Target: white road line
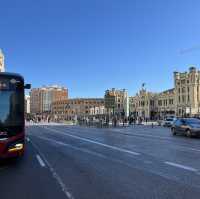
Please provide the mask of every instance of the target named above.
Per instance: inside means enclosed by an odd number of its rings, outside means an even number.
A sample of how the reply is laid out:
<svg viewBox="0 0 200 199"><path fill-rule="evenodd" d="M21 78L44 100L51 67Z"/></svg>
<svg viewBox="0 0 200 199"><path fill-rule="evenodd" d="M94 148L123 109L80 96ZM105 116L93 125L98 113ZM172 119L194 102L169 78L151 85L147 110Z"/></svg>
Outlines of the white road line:
<svg viewBox="0 0 200 199"><path fill-rule="evenodd" d="M36 157L38 161L41 166L41 167L45 167L46 166L44 162L39 155L36 155Z"/></svg>
<svg viewBox="0 0 200 199"><path fill-rule="evenodd" d="M171 141L175 140L173 138L165 137L150 135L135 133L123 133L122 132L118 130L120 129L112 129L111 132L118 131L122 133L119 133L121 135L128 135L133 136L135 135L139 137L140 138L145 139L149 139L146 137L150 137L154 138L153 137L161 139L163 141L172 143L169 141L173 140ZM193 148L182 145L176 145L185 151L187 150L187 152L189 152L188 150L190 150L196 152L200 152L200 149ZM71 131L73 131L71 132L77 133L77 131L73 129L74 130L70 129L66 129ZM83 131L86 132L88 131Z"/></svg>
<svg viewBox="0 0 200 199"><path fill-rule="evenodd" d="M55 179L60 186L65 195L68 199L74 199L73 195L68 191L68 189L65 184L57 173L45 157L43 153L42 154L40 150L32 141L31 143L34 147L39 153L42 157L46 163L51 173L53 178L55 178Z"/></svg>
<svg viewBox="0 0 200 199"><path fill-rule="evenodd" d="M198 149L186 147L184 147L193 151L200 152L200 150Z"/></svg>
<svg viewBox="0 0 200 199"><path fill-rule="evenodd" d="M139 169L141 168L135 167L134 166L134 165L127 163L118 159L113 158L103 155L103 154L92 151L85 149L70 145L71 144L62 143L64 142L57 141L53 139L43 137L34 135L35 137L43 140L48 141L48 143L56 144L61 146L65 146L70 148L74 150L81 151L79 152L87 153L96 157L102 158L106 160L112 161L128 167L132 169ZM173 175L171 176L163 172L158 171L153 171L149 170L149 172L160 176L170 180L180 180L175 176ZM146 160L145 162L144 160L144 164L153 164L153 162L151 161ZM200 175L200 173L196 172L196 174Z"/></svg>
<svg viewBox="0 0 200 199"><path fill-rule="evenodd" d="M175 139L164 136L157 136L144 134L138 133L133 133L129 131L127 133L123 133L120 131L118 132L121 134L134 136L135 135L139 137L143 137L142 138L146 139L145 137L159 138L160 139L166 141L171 141L172 139L172 141ZM183 149L191 150L196 152L200 152L200 149L193 148L182 145L177 145L177 146L182 148ZM112 131L114 131L113 129ZM116 130L117 132L117 129Z"/></svg>
<svg viewBox="0 0 200 199"><path fill-rule="evenodd" d="M112 131L116 131L122 134L129 134L135 136L133 135L137 136L148 137L162 139L167 140L165 139L170 140L175 140L169 137L163 136L151 135L147 134L149 135L145 134L143 134L144 132L142 131L143 133L134 133L129 131L127 131L124 133L123 133L117 129L115 130L110 130Z"/></svg>
<svg viewBox="0 0 200 199"><path fill-rule="evenodd" d="M53 143L55 143L55 144L71 148L71 149L79 151L93 155L106 159L111 159L106 156L102 154L92 151L78 147L70 145L71 144L67 144L63 142L57 141L52 139L39 136L34 136L36 137L43 140Z"/></svg>
<svg viewBox="0 0 200 199"><path fill-rule="evenodd" d="M103 155L103 154L92 151L74 146L58 141L52 139L39 136L33 135L36 137L43 140L53 143L58 144L56 145L66 146L74 150L76 150L82 152L87 153L94 156L102 158L106 160L112 161L128 167L132 169L138 169L140 168L134 167L134 165L127 163L118 159L113 158ZM175 176L172 177L164 173L158 171L154 172L150 171L148 172L152 172L152 173L171 180L171 179L175 180L174 179L178 180L177 179ZM144 161L145 164L151 164L154 162L148 161Z"/></svg>
<svg viewBox="0 0 200 199"><path fill-rule="evenodd" d="M127 135L134 136L145 137L156 138L164 140L175 140L172 138L164 136L159 136L155 135L143 134L146 132L142 130L143 131L139 130L139 133L134 133L128 129L124 129L126 130L124 132L120 131L123 129L109 129L109 133L110 132L114 133L117 132L122 135ZM70 130L71 132L71 129ZM143 133L140 133L141 132Z"/></svg>
<svg viewBox="0 0 200 199"><path fill-rule="evenodd" d="M82 152L87 153L96 157L98 157L102 158L106 160L112 161L116 163L118 163L124 166L128 167L132 169L138 169L140 168L134 167L134 165L127 163L118 159L113 158L103 155L103 154L92 151L74 146L58 141L52 139L39 136L33 135L36 137L43 140L53 143L58 144L56 145L66 146L74 150L76 150ZM158 171L154 172L150 171L148 172L152 172L152 173L171 180L172 179L178 179L174 176L172 177L164 173ZM148 161L144 161L145 164L151 164L154 162Z"/></svg>
<svg viewBox="0 0 200 199"><path fill-rule="evenodd" d="M67 136L77 139L88 142L102 146L115 150L126 153L137 156L142 154L136 152L124 149L114 146L113 146L99 142L86 138L80 137L75 135L67 134L69 133L64 133L61 131L57 131L59 130L52 129L45 127L43 127L51 131L53 131Z"/></svg>
<svg viewBox="0 0 200 199"><path fill-rule="evenodd" d="M197 172L198 170L192 167L187 166L175 163L166 161L165 164L179 168L194 172Z"/></svg>

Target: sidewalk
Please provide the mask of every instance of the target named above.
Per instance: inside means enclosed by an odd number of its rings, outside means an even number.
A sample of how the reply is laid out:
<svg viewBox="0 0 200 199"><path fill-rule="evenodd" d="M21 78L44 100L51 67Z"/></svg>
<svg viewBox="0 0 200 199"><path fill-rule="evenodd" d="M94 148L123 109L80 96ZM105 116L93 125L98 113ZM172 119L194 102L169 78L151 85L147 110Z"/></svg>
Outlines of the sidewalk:
<svg viewBox="0 0 200 199"><path fill-rule="evenodd" d="M72 124L68 123L59 123L53 122L47 123L49 122L44 122L34 123L26 122L25 125L28 126L41 126L45 125L54 126L58 126L62 125L63 127L63 125L68 126L72 126L75 124L71 123Z"/></svg>

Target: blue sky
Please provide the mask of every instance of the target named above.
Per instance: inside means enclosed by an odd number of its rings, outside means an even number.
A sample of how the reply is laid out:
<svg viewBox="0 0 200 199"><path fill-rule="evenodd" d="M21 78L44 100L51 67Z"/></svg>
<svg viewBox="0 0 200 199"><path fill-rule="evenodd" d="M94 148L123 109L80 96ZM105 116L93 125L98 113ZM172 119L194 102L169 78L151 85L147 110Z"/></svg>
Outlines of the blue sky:
<svg viewBox="0 0 200 199"><path fill-rule="evenodd" d="M186 71L190 65L194 65L200 68L200 1L196 0L185 1L177 0L169 0L165 1L157 0L56 0L7 0L1 1L0 16L0 48L2 48L5 54L7 71L16 72L23 74L27 82L32 83L33 87L38 87L42 85L57 84L68 87L70 97L101 97L106 89L114 87L119 88L127 88L130 95L135 94L141 86L142 82L146 82L146 87L153 91L161 91L173 87L173 70ZM180 50L193 49L181 54Z"/></svg>

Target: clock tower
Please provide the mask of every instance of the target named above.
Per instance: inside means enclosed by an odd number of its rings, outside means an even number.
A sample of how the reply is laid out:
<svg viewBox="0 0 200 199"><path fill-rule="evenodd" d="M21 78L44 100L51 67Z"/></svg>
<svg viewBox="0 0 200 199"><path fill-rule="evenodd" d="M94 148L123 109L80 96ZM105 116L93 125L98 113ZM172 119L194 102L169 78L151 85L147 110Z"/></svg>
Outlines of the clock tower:
<svg viewBox="0 0 200 199"><path fill-rule="evenodd" d="M1 49L0 50L0 72L5 72L4 61L4 55Z"/></svg>

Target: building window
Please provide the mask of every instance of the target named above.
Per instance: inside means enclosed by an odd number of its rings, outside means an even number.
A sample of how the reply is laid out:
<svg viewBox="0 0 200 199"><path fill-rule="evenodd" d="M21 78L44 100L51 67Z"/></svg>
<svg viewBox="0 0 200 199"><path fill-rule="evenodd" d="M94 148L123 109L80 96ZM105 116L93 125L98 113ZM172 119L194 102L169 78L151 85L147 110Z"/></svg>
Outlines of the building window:
<svg viewBox="0 0 200 199"><path fill-rule="evenodd" d="M150 100L150 105L153 106L154 106L154 101L152 100Z"/></svg>
<svg viewBox="0 0 200 199"><path fill-rule="evenodd" d="M185 100L185 96L182 96L182 101L184 104Z"/></svg>
<svg viewBox="0 0 200 199"><path fill-rule="evenodd" d="M182 88L182 93L185 93L185 87Z"/></svg>
<svg viewBox="0 0 200 199"><path fill-rule="evenodd" d="M181 80L181 84L185 84L185 80Z"/></svg>
<svg viewBox="0 0 200 199"><path fill-rule="evenodd" d="M169 104L172 105L173 105L173 99L169 99Z"/></svg>
<svg viewBox="0 0 200 199"><path fill-rule="evenodd" d="M178 93L180 93L180 88L178 88Z"/></svg>

